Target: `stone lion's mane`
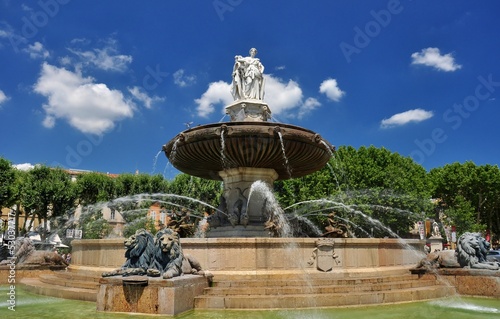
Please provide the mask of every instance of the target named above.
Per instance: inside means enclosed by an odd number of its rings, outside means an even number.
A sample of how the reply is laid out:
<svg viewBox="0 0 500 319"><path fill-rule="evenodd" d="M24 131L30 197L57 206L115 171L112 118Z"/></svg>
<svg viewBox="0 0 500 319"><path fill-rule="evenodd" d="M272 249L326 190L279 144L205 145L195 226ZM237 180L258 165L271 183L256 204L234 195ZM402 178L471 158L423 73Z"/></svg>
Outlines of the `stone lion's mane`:
<svg viewBox="0 0 500 319"><path fill-rule="evenodd" d="M145 275L149 266L152 258L154 247L154 238L150 233L143 229L138 229L136 233L125 240L125 244L126 250L125 254L126 260L122 267L111 272L106 272L102 274L102 277L106 277L118 275L128 276L133 275Z"/></svg>
<svg viewBox="0 0 500 319"><path fill-rule="evenodd" d="M125 255L127 259L125 263L121 268L139 268L148 269L151 260L154 247L154 237L150 233L143 229L140 229L136 231L137 232L126 240L132 244L127 247Z"/></svg>
<svg viewBox="0 0 500 319"><path fill-rule="evenodd" d="M156 234L153 258L150 268L158 271L165 278L171 278L182 274L182 265L184 256L182 251L178 234L171 229L167 228L164 228ZM172 239L168 247L168 251L164 251L164 247L163 240L168 238Z"/></svg>
<svg viewBox="0 0 500 319"><path fill-rule="evenodd" d="M457 258L461 266L464 267L478 268L477 266L478 264L487 262L486 256L491 245L478 233L472 233L466 232L459 237L457 248Z"/></svg>

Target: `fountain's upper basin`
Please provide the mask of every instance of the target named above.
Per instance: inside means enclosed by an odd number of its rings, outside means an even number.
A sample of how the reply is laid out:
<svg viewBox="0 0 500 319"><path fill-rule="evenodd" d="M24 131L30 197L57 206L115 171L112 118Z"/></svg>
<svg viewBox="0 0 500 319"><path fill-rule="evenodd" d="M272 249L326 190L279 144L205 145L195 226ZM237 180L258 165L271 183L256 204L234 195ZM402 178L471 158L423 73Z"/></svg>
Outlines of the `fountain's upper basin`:
<svg viewBox="0 0 500 319"><path fill-rule="evenodd" d="M331 144L321 138L319 134L301 127L280 123L262 122L225 122L194 127L179 134L163 146L163 150L174 167L187 174L207 179L222 180L218 173L227 169L244 167L274 169L278 175L278 179L286 179L304 176L312 173L324 167L330 158L334 148Z"/></svg>

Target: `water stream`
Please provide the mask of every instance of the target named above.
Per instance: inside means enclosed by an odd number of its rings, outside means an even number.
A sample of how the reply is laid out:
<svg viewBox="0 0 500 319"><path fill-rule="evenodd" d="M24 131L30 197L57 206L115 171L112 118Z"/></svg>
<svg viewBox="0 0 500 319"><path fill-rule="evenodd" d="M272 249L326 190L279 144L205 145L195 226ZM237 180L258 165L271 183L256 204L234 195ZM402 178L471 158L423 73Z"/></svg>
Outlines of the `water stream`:
<svg viewBox="0 0 500 319"><path fill-rule="evenodd" d="M286 169L289 176L290 178L292 175L292 173L288 158L287 158L286 154L285 149L283 138L281 131L278 131L277 133L279 137L281 145L283 160L284 158L284 165Z"/></svg>

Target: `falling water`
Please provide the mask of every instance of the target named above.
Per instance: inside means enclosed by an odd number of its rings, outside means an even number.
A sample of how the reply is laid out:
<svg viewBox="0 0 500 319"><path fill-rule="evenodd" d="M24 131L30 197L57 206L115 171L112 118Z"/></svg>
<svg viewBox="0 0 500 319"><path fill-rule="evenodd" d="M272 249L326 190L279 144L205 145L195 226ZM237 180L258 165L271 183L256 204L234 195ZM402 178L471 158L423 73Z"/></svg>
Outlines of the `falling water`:
<svg viewBox="0 0 500 319"><path fill-rule="evenodd" d="M254 194L254 192L262 196L265 200L265 212L269 215L269 219L273 221L278 227L280 237L293 237L293 231L282 209L276 199L274 195L268 185L264 182L259 180L255 182L251 185L248 197L247 206L247 212L248 210L248 205L251 201L251 198Z"/></svg>
<svg viewBox="0 0 500 319"><path fill-rule="evenodd" d="M292 177L291 170L288 159L285 152L284 142L283 139L282 134L279 130L277 133L279 137L281 145L282 152L283 158L285 162L285 166L287 170L289 177Z"/></svg>
<svg viewBox="0 0 500 319"><path fill-rule="evenodd" d="M220 149L222 167L225 168L226 166L226 160L225 151L225 144L224 133L226 129L223 127L221 127L220 142L221 140L221 151Z"/></svg>
<svg viewBox="0 0 500 319"><path fill-rule="evenodd" d="M227 115L226 113L219 121L218 123L224 122L223 121Z"/></svg>
<svg viewBox="0 0 500 319"><path fill-rule="evenodd" d="M302 229L307 228L311 234L312 233L315 237L320 237L322 236L322 232L318 226L317 226L310 220L304 216L303 216L295 214L292 216L287 218L290 224L298 223L297 224L297 225L293 227L295 229L296 227ZM293 232L294 233L294 237L298 236Z"/></svg>
<svg viewBox="0 0 500 319"><path fill-rule="evenodd" d="M332 158L334 155L334 154L332 150L328 144L323 140L321 140L320 143L323 144L329 153Z"/></svg>
<svg viewBox="0 0 500 319"><path fill-rule="evenodd" d="M160 150L155 156L153 160L153 165L152 169L151 174L155 174L154 173L156 170L156 166L158 158L158 156L164 151Z"/></svg>
<svg viewBox="0 0 500 319"><path fill-rule="evenodd" d="M177 150L177 146L180 141L180 138L177 138L174 143L172 147L172 148L169 158L170 162L172 162L173 164L176 154Z"/></svg>

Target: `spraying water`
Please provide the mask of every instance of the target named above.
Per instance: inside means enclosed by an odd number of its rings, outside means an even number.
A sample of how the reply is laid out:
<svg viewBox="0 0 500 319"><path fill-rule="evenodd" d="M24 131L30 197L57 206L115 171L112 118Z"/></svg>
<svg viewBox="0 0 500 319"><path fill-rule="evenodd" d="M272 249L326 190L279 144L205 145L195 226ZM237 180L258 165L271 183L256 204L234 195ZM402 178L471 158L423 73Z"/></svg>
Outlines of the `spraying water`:
<svg viewBox="0 0 500 319"><path fill-rule="evenodd" d="M293 233L292 229L282 209L278 203L274 195L269 187L265 182L261 181L255 181L251 186L248 197L247 209L248 211L248 205L251 201L252 196L256 196L255 193L257 193L264 198L265 206L265 212L269 219L269 222L274 224L274 228L279 235L279 237L292 237Z"/></svg>

